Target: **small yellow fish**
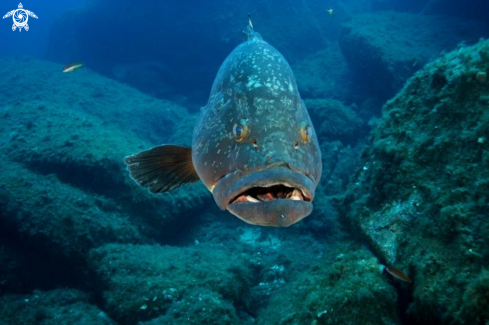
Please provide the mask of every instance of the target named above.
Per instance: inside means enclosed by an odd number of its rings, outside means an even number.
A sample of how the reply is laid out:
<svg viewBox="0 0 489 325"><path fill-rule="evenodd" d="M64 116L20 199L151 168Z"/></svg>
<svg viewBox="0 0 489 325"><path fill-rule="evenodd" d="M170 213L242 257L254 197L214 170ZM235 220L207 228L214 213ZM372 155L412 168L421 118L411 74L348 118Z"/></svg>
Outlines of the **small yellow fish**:
<svg viewBox="0 0 489 325"><path fill-rule="evenodd" d="M71 72L80 68L84 65L82 62L73 62L75 63L70 63L66 65L63 69L63 73L66 73Z"/></svg>
<svg viewBox="0 0 489 325"><path fill-rule="evenodd" d="M333 9L331 8L328 10L327 11L332 18L333 16Z"/></svg>
<svg viewBox="0 0 489 325"><path fill-rule="evenodd" d="M391 275L396 278L402 281L410 283L414 283L413 282L405 273L398 269L393 267L385 267L384 269Z"/></svg>

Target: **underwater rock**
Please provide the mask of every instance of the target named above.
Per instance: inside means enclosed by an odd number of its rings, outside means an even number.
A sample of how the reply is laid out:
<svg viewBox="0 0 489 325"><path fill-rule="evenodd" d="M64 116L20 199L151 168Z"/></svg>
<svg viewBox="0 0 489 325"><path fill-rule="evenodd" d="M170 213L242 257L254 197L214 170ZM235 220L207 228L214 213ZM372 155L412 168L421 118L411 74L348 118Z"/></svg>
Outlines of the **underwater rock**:
<svg viewBox="0 0 489 325"><path fill-rule="evenodd" d="M139 321L147 321L161 316L166 320L173 320L183 323L197 311L202 319L217 320L222 324L232 323L237 317L233 305L239 305L245 297L252 277L248 261L242 259L236 254L223 248L204 247L202 243L198 248L161 246L110 244L91 251L89 265L98 277L99 286L108 314L121 323L135 323ZM188 303L195 304L190 307Z"/></svg>
<svg viewBox="0 0 489 325"><path fill-rule="evenodd" d="M133 88L104 77L92 71L90 65L68 74L61 73L62 66L49 62L25 57L19 58L1 58L0 73L9 77L0 79L2 90L0 97L2 105L2 114L7 117L20 107L29 111L29 115L21 122L28 127L35 126L36 119L49 123L51 115L55 116L58 109L74 114L73 119L78 119L79 124L74 126L69 135L75 135L79 128L95 128L89 121L83 121L84 116L76 115L84 113L96 118L105 126L109 126L107 133L112 128L118 128L127 134L149 142L158 143L169 138L179 126L181 120L187 117L188 113L186 109L171 102L163 100L158 100L143 94ZM50 129L53 124L46 124ZM70 140L75 143L76 138ZM187 139L192 139L190 134Z"/></svg>
<svg viewBox="0 0 489 325"><path fill-rule="evenodd" d="M121 242L144 243L152 239L164 241L166 236L175 230L173 222L182 222L180 214L202 206L204 198L210 197L205 189L199 186L189 187L170 195L157 197L137 187L129 178L123 164L123 158L130 153L163 141L172 140L179 121L185 121L189 115L184 108L168 102L150 98L131 88L97 75L84 67L70 74L62 74L60 66L52 63L23 58L19 59L1 59L0 72L12 78L1 78L0 112L4 127L0 129L1 142L0 151L5 160L0 179L5 186L0 194L0 222L13 237L22 237L26 242L52 256L68 256L75 254L81 258L90 248L109 242ZM191 134L179 133L178 143L191 138Z"/></svg>
<svg viewBox="0 0 489 325"><path fill-rule="evenodd" d="M297 82L300 93L303 98L330 98L338 100L351 100L352 97L359 96L351 89L355 86L351 79L348 64L345 59L340 50L339 46L336 42L327 45L327 48L309 55L292 66ZM311 110L308 105L309 112Z"/></svg>
<svg viewBox="0 0 489 325"><path fill-rule="evenodd" d="M355 111L350 107L345 105L340 101L332 99L305 99L305 103L313 121L318 121L322 124L316 125L316 131L320 142L329 141L333 141L340 140L344 145L354 144L358 141L361 130L364 124Z"/></svg>
<svg viewBox="0 0 489 325"><path fill-rule="evenodd" d="M345 224L362 235L383 263L395 264L416 282L413 299L406 312L414 323L427 320L471 324L488 320L469 311L489 309L485 288L477 278L489 257L489 222L486 217L489 198L489 143L486 138L489 133L489 85L477 82L477 72L489 70L489 41L482 40L474 46L459 48L428 64L408 81L403 89L383 107L383 115L372 135L371 144L363 153L364 167L355 174L344 201ZM480 278L488 278L483 273Z"/></svg>
<svg viewBox="0 0 489 325"><path fill-rule="evenodd" d="M90 247L113 241L142 243L147 241L128 220L127 215L120 211L112 201L96 195L90 195L61 181L53 174L39 174L14 162L10 162L4 166L0 178L0 182L7 185L8 194L2 197L0 203L0 224L11 240L22 238L22 243L55 258L81 258Z"/></svg>
<svg viewBox="0 0 489 325"><path fill-rule="evenodd" d="M381 266L371 252L355 244L349 244L345 243L338 245L321 261L301 271L299 275L290 283L274 293L269 302L260 309L257 318L257 324L399 324L396 306L397 295L393 286L389 285L387 278L382 275Z"/></svg>
<svg viewBox="0 0 489 325"><path fill-rule="evenodd" d="M171 303L164 315L145 322L139 322L140 325L159 325L164 324L187 325L216 324L228 325L239 324L247 324L243 320L238 317L236 310L230 301L226 301L220 294L206 288L194 288L196 289L184 293L180 299Z"/></svg>
<svg viewBox="0 0 489 325"><path fill-rule="evenodd" d="M389 265L395 264L399 247L403 241L412 222L418 215L416 208L420 201L419 193L415 192L406 200L383 205L382 210L374 212L369 216L368 220L363 219L360 225L363 233L367 234L369 244L377 251Z"/></svg>
<svg viewBox="0 0 489 325"><path fill-rule="evenodd" d="M58 289L50 291L35 291L29 295L5 295L0 298L0 324L12 324L35 325L39 324L48 325L72 324L77 325L91 324L96 325L115 325L115 322L110 319L104 312L95 306L90 304L88 295L77 290L71 289Z"/></svg>
<svg viewBox="0 0 489 325"><path fill-rule="evenodd" d="M451 17L414 15L405 13L387 12L378 12L374 13L356 15L351 21L343 25L340 36L340 44L341 50L354 73L356 81L370 91L376 93L378 97L386 99L392 96L403 86L404 82L425 64L439 56L441 52L453 50L459 42L475 43L487 29L484 24L480 22Z"/></svg>

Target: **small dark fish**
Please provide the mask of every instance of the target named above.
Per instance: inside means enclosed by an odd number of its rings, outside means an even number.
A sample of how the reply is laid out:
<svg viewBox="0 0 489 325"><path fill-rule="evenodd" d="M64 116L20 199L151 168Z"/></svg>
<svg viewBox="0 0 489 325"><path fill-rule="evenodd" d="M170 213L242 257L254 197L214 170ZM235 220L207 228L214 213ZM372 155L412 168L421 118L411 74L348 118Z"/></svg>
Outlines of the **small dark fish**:
<svg viewBox="0 0 489 325"><path fill-rule="evenodd" d="M393 267L385 267L384 269L390 274L394 277L398 279L406 282L411 283L413 282L405 273L398 269Z"/></svg>
<svg viewBox="0 0 489 325"><path fill-rule="evenodd" d="M223 63L215 79L207 105L201 110L201 114L194 129L192 147L161 145L124 158L131 176L139 185L148 187L152 193L166 192L185 184L201 180L211 192L218 206L223 210L227 210L245 222L256 225L285 227L295 223L311 213L315 190L321 176L322 168L320 148L308 112L299 94L295 78L289 65L282 55L253 31L250 15L247 28L244 32L245 41L233 50Z"/></svg>
<svg viewBox="0 0 489 325"><path fill-rule="evenodd" d="M71 72L80 68L84 65L82 62L75 62L73 63L68 64L63 68L63 72L66 73Z"/></svg>

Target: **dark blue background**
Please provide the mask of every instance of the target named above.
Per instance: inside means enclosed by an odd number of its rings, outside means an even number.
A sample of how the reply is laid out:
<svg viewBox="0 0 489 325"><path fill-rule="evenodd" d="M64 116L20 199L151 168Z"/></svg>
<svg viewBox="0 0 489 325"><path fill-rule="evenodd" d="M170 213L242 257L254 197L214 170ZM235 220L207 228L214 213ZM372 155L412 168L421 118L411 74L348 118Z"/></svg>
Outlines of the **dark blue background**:
<svg viewBox="0 0 489 325"><path fill-rule="evenodd" d="M65 12L71 9L84 5L87 0L71 0L67 1L59 0L42 1L38 0L29 0L25 1L13 0L2 0L0 3L0 14L2 18L10 10L18 9L19 2L22 2L24 9L34 12L38 16L38 20L30 16L28 20L29 31L22 30L22 33L17 30L14 33L11 28L13 23L12 17L5 18L0 20L0 55L15 56L20 56L25 55L40 58L44 57L46 50L47 40L53 21Z"/></svg>

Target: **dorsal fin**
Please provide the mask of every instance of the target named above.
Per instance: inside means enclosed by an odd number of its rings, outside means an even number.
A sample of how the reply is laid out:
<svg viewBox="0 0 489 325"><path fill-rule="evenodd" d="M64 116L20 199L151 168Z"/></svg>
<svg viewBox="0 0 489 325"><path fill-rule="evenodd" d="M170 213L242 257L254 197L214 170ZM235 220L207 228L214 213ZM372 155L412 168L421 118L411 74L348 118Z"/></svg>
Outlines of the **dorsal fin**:
<svg viewBox="0 0 489 325"><path fill-rule="evenodd" d="M161 145L125 158L125 162L132 178L141 186L148 187L151 192L156 193L167 192L186 184L197 182L199 178L193 166L191 148L182 146L170 145Z"/></svg>
<svg viewBox="0 0 489 325"><path fill-rule="evenodd" d="M244 41L251 41L258 40L262 40L262 38L260 34L254 31L253 25L251 19L251 14L248 14L248 25L243 32Z"/></svg>

